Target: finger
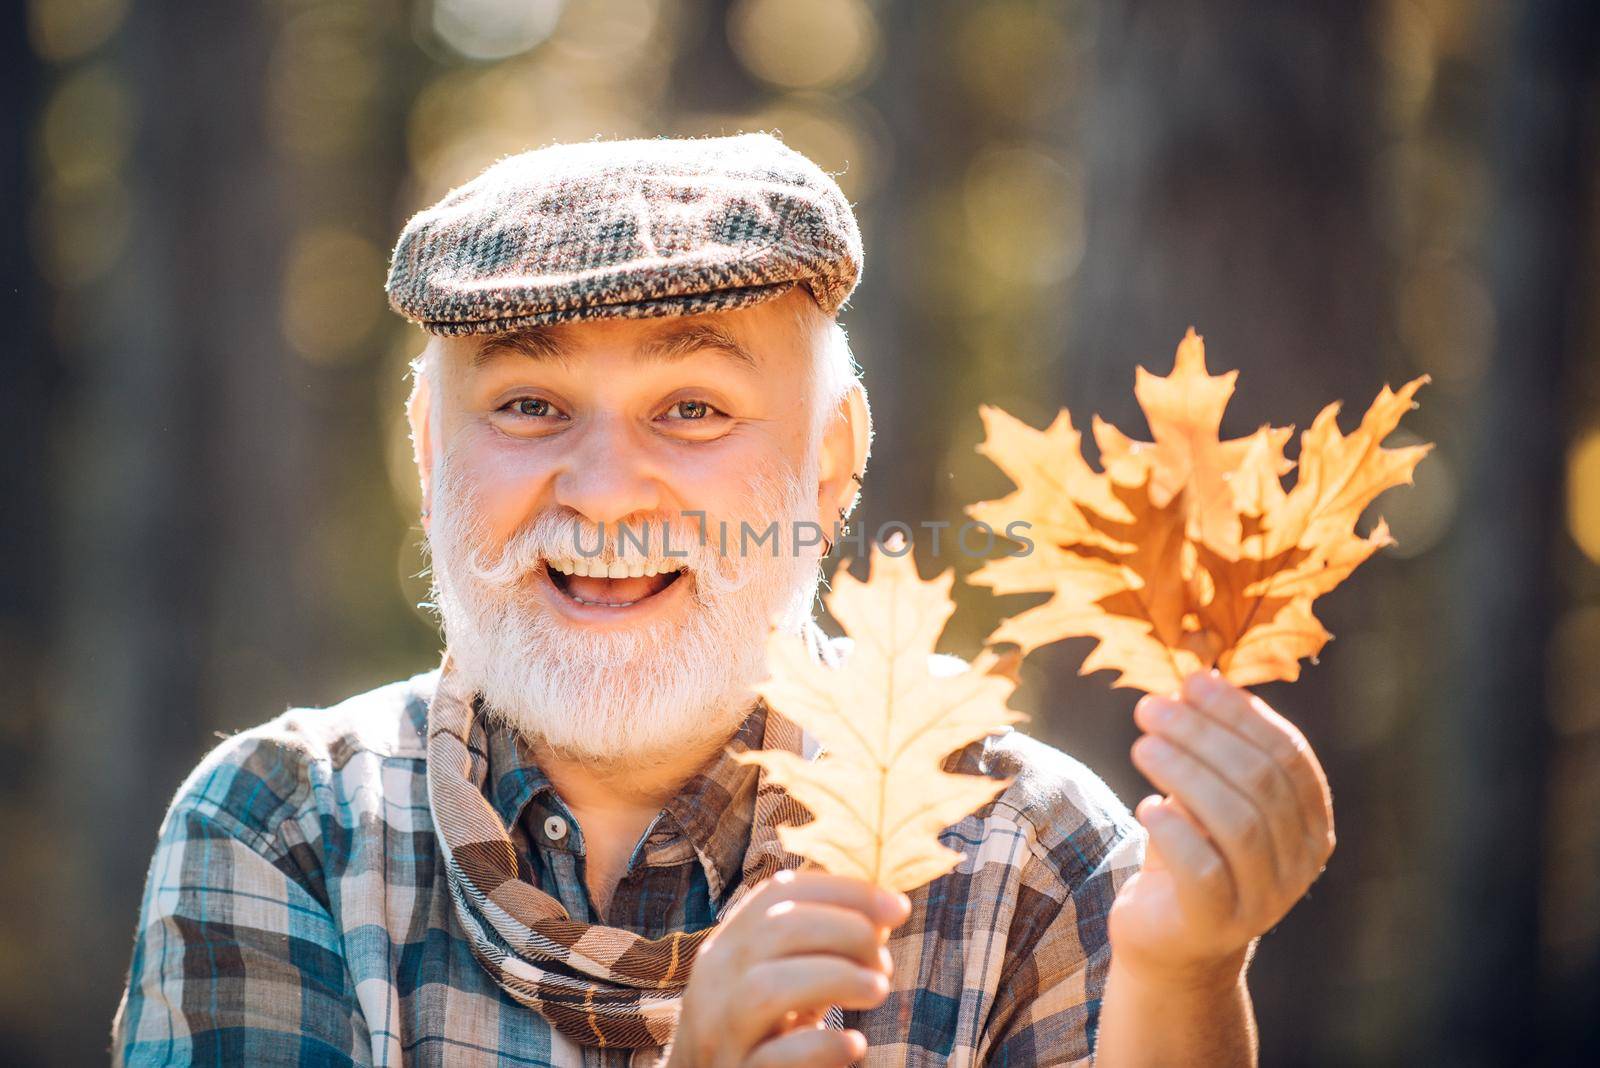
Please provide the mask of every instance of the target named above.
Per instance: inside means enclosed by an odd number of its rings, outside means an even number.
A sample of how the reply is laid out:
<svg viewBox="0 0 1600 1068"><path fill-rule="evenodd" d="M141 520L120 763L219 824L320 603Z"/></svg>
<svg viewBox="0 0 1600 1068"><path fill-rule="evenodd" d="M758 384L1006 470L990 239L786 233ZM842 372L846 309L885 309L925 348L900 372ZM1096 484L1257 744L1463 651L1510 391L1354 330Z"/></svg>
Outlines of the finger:
<svg viewBox="0 0 1600 1068"><path fill-rule="evenodd" d="M880 926L895 927L909 917L910 903L905 894L886 890L862 879L813 871L784 870L777 873L762 883L740 909L760 916L780 900L806 901L832 905L856 910Z"/></svg>
<svg viewBox="0 0 1600 1068"><path fill-rule="evenodd" d="M882 1003L890 989L888 979L880 970L864 968L833 955L788 956L763 962L745 972L738 992L726 992L736 997L741 1011L728 1014L729 1046L736 1049L748 1049L783 1025L788 1013L825 1009L836 1004L845 1009L871 1009Z"/></svg>
<svg viewBox="0 0 1600 1068"><path fill-rule="evenodd" d="M1266 752L1284 768L1296 790L1313 841L1332 851L1333 818L1331 796L1325 772L1302 732L1258 697L1229 683L1213 670L1209 672L1195 672L1185 679L1182 692L1184 698L1202 712L1241 734Z"/></svg>
<svg viewBox="0 0 1600 1068"><path fill-rule="evenodd" d="M764 1042L744 1061L747 1068L798 1068L815 1065L842 1068L862 1058L867 1050L866 1040L859 1030L834 1031L819 1029L798 1030Z"/></svg>
<svg viewBox="0 0 1600 1068"><path fill-rule="evenodd" d="M1152 794L1139 803L1134 813L1148 831L1151 848L1157 853L1173 879L1180 905L1191 917L1202 920L1234 916L1236 903L1236 890L1225 860L1200 827L1184 814L1176 803Z"/></svg>
<svg viewBox="0 0 1600 1068"><path fill-rule="evenodd" d="M1176 797L1215 842L1227 864L1235 886L1240 907L1248 914L1255 913L1267 888L1276 888L1277 862L1273 854L1272 837L1259 810L1198 759L1158 735L1143 735L1134 743L1132 754L1135 765L1161 790Z"/></svg>
<svg viewBox="0 0 1600 1068"><path fill-rule="evenodd" d="M1310 873L1308 832L1297 794L1284 769L1264 751L1186 702L1149 694L1135 706L1134 717L1139 726L1170 741L1199 759L1256 806L1267 822L1272 835L1280 878L1299 878Z"/></svg>
<svg viewBox="0 0 1600 1068"><path fill-rule="evenodd" d="M820 1009L810 1009L801 1011L792 1010L786 1013L769 1034L768 1038L783 1034L796 1029L822 1027L827 1011Z"/></svg>
<svg viewBox="0 0 1600 1068"><path fill-rule="evenodd" d="M796 901L791 899L778 902L766 910L766 922L763 926L764 937L753 947L752 964L756 959L819 953L834 953L867 967L892 973L892 961L886 948L880 943L879 932L884 930L856 910L822 903Z"/></svg>

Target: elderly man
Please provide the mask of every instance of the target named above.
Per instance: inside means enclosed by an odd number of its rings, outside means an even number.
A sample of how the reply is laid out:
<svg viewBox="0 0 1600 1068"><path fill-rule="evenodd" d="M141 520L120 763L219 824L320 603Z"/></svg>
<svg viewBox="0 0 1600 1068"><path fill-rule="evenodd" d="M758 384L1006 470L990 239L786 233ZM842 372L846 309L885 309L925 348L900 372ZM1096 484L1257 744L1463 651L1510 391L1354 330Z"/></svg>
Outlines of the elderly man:
<svg viewBox="0 0 1600 1068"><path fill-rule="evenodd" d="M772 137L758 135L557 145L504 160L408 223L393 257L388 293L396 309L427 331L409 411L445 650L440 668L319 710L295 709L220 744L181 786L161 828L141 911L128 988L114 1025L114 1054L121 1063L665 1065L669 1068L869 1064L1243 1064L1256 1056L1246 968L1255 941L1306 891L1333 847L1327 783L1300 735L1262 702L1209 675L1191 678L1182 693L1140 701L1134 761L1161 790L1131 814L1083 764L1018 732L997 733L954 754L961 771L1015 778L1000 796L944 833L962 864L907 896L806 868L779 846L775 826L805 814L736 752L781 746L814 756L814 742L754 697L770 625L803 634L825 664L849 654L810 621L826 536L853 505L870 442L867 402L835 315L860 276L860 236L848 203L828 174ZM744 552L725 532L774 528L797 535Z"/></svg>

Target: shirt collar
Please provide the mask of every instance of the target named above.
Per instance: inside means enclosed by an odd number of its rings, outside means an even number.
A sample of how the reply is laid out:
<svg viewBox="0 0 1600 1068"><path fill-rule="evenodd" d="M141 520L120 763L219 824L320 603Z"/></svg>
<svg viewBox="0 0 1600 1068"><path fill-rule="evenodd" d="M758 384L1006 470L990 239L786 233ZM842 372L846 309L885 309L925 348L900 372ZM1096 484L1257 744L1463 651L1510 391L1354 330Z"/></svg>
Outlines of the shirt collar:
<svg viewBox="0 0 1600 1068"><path fill-rule="evenodd" d="M537 764L531 747L524 737L497 717L485 716L481 696L475 700L475 714L481 717L486 736L487 774L484 781L489 802L508 829L514 826L530 802L545 791L553 791L553 785Z"/></svg>
<svg viewBox="0 0 1600 1068"><path fill-rule="evenodd" d="M767 707L758 701L729 742L716 752L664 806L664 811L688 840L705 872L713 899L719 900L739 883L753 819L758 767L740 763L733 754L763 747ZM555 788L536 762L531 745L513 728L497 718L483 715L481 697L475 707L484 727L487 768L484 784L488 800L509 831L532 801Z"/></svg>
<svg viewBox="0 0 1600 1068"><path fill-rule="evenodd" d="M705 871L712 900L720 900L739 883L750 838L759 769L756 765L740 763L733 754L763 748L767 708L759 700L731 739L666 803L665 812L675 821L693 847Z"/></svg>

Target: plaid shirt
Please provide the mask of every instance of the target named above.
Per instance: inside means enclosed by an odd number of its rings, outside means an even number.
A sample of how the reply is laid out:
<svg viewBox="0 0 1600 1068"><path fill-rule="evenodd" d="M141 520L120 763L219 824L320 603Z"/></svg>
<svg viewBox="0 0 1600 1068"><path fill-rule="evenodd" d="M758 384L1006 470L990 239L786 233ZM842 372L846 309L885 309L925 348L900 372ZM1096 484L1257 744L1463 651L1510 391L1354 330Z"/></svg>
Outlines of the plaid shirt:
<svg viewBox="0 0 1600 1068"><path fill-rule="evenodd" d="M143 898L127 988L113 1024L113 1060L127 1064L502 1064L588 1066L654 1065L661 1051L579 1047L501 989L476 960L456 919L430 818L426 783L425 724L437 670L371 691L326 710L295 709L217 745L181 786L161 826ZM912 916L891 934L894 990L876 1010L844 1012L845 1024L866 1034L869 1065L1065 1065L1089 1063L1109 961L1107 914L1116 892L1144 858L1144 830L1100 779L1075 759L1014 730L974 742L946 765L952 770L1017 777L1007 791L943 833L942 841L967 856L957 869L912 892ZM519 739L506 729L489 730L489 793L527 870L578 919L634 930L650 937L708 927L738 879L753 813L755 769L720 753L663 809L637 845L603 916L596 914L585 885L583 832ZM740 730L746 739L762 736L759 706Z"/></svg>

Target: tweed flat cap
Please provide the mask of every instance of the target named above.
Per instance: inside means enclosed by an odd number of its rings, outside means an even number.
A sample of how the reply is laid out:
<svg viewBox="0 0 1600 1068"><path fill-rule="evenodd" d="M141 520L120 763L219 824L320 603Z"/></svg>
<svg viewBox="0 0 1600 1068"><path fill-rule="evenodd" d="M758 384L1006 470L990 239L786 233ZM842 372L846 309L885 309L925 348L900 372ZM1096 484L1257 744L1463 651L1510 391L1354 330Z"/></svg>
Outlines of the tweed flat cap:
<svg viewBox="0 0 1600 1068"><path fill-rule="evenodd" d="M854 290L863 264L861 238L851 207L837 183L815 163L765 132L725 137L599 141L554 145L505 158L408 221L393 253L386 289L393 309L433 334L478 334L590 318L675 316L741 307L777 297L799 283L808 286L824 312L834 314Z"/></svg>

